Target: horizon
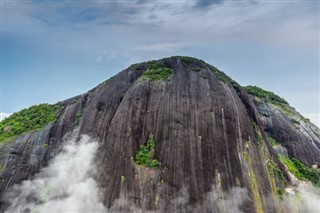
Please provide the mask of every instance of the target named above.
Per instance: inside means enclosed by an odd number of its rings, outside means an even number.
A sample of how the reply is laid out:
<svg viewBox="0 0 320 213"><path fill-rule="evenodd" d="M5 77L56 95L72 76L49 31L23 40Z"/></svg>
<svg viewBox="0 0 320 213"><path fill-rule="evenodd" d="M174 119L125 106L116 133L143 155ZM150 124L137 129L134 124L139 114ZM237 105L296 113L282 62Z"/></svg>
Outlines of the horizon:
<svg viewBox="0 0 320 213"><path fill-rule="evenodd" d="M318 1L271 2L244 0L240 2L217 0L166 1L150 2L141 0L131 1L36 1L1 1L1 92L0 119L6 115L40 103L54 103L84 93L127 67L131 64L176 55L185 55L201 59L229 75L242 86L254 85L273 92L287 100L292 107L319 127L320 123L319 82L319 62L320 54L319 47L320 6Z"/></svg>

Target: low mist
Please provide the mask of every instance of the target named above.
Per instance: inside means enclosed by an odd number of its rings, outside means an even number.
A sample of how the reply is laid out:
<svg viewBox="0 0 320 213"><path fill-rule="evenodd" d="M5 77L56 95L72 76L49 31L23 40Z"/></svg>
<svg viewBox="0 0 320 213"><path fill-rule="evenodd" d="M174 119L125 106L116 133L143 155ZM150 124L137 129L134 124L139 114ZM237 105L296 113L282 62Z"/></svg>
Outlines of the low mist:
<svg viewBox="0 0 320 213"><path fill-rule="evenodd" d="M95 213L118 212L173 212L225 212L240 213L245 211L244 204L250 200L247 188L234 187L228 192L224 192L219 188L213 186L211 191L205 194L202 201L196 204L190 205L189 203L190 197L187 189L183 188L177 193L172 196L171 202L167 203L159 198L157 209L153 211L149 211L144 208L139 208L135 203L123 196L116 199L110 209L106 209L103 205L100 199L98 186L93 177L96 169L93 162L98 146L98 142L85 135L81 136L79 140L76 140L76 133L70 139L66 140L60 153L55 156L49 163L48 167L44 168L37 174L33 180L23 181L21 184L13 186L6 195L6 199L9 203L6 213L20 212L29 213ZM294 187L287 188L282 200L278 203L283 212L298 213L311 213L320 212L320 190L305 182L301 182Z"/></svg>
<svg viewBox="0 0 320 213"><path fill-rule="evenodd" d="M98 143L87 136L81 136L80 140L76 140L76 136L73 136L71 139L67 140L61 152L49 163L48 167L42 169L39 174L36 175L35 179L22 182L20 185L15 185L10 192L7 193L7 199L11 204L5 213L18 212L48 212L52 213L65 212L90 212L101 213L106 211L102 203L100 202L97 184L90 174L94 172L93 162L92 162L98 147Z"/></svg>
<svg viewBox="0 0 320 213"><path fill-rule="evenodd" d="M295 186L296 187L291 187L286 189L286 193L283 198L282 202L287 212L294 213L319 213L320 211L320 190L312 185L311 183L303 182L302 182Z"/></svg>
<svg viewBox="0 0 320 213"><path fill-rule="evenodd" d="M248 192L246 188L236 187L232 187L229 192L223 192L221 188L216 188L218 187L213 186L211 190L205 194L202 202L192 206L188 205L189 195L186 189L182 189L179 196L172 200L170 210L173 212L177 212L181 213L186 212L222 212L239 213L243 213L241 206L249 199Z"/></svg>

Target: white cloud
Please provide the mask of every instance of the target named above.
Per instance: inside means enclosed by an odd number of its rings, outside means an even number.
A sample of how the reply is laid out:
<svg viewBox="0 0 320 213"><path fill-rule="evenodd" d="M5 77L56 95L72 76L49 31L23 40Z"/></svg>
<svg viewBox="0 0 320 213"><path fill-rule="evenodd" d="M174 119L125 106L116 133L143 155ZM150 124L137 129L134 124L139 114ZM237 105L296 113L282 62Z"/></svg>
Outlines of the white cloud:
<svg viewBox="0 0 320 213"><path fill-rule="evenodd" d="M183 45L178 43L155 43L157 44L143 45L135 47L136 50L150 52L154 51L156 52L158 51L163 52L175 52L180 49Z"/></svg>
<svg viewBox="0 0 320 213"><path fill-rule="evenodd" d="M61 152L54 157L47 167L43 168L36 176L33 180L28 180L24 181L19 185L15 185L7 192L6 197L10 204L6 212L50 212L54 213L63 212L72 212L76 213L85 212L89 212L102 213L107 211L100 200L98 186L96 182L91 176L95 171L93 160L98 147L98 142L85 135L81 136L80 141L76 141L77 136L75 133L72 138L65 142L64 146Z"/></svg>
<svg viewBox="0 0 320 213"><path fill-rule="evenodd" d="M1 112L0 115L0 121L1 121L5 118L10 116L11 114L12 113L7 113Z"/></svg>
<svg viewBox="0 0 320 213"><path fill-rule="evenodd" d="M150 44L145 44L134 46L130 48L120 48L113 50L104 50L100 51L96 59L97 62L101 62L105 60L107 61L110 60L116 60L118 61L125 60L127 63L124 65L128 66L131 64L143 61L157 59L163 57L165 57L171 54L176 54L181 48L185 47L183 43L154 43Z"/></svg>
<svg viewBox="0 0 320 213"><path fill-rule="evenodd" d="M319 202L320 198L320 192L318 188L314 187L311 183L302 181L300 181L294 186L293 186L286 188L286 192L284 195L281 203L285 209L289 212L305 212L312 213L319 212L320 206Z"/></svg>
<svg viewBox="0 0 320 213"><path fill-rule="evenodd" d="M48 1L41 3L33 1L15 2L6 1L3 6L3 26L4 37L14 48L22 46L18 41L23 41L31 45L23 48L39 48L39 52L58 54L57 63L64 67L71 67L80 62L98 72L104 67L113 68L113 64L121 64L121 68L133 63L165 57L172 55L189 55L217 62L224 62L225 71L230 74L237 71L246 79L251 78L250 71L259 62L260 66L270 68L270 72L256 71L257 75L253 77L255 84L264 77L270 86L274 83L276 74L280 80L282 69L291 70L290 64L298 63L293 69L294 75L286 85L298 85L304 88L308 85L301 85L301 78L308 76L306 82L316 78L314 64L300 56L301 63L291 59L303 54L307 57L312 54L316 57L319 53L319 21L318 17L319 7L318 2L294 1L255 1L245 0L240 2L234 1L225 1L205 7L195 7L196 0L158 1L102 1L94 0L89 5L85 2L58 2ZM314 87L319 82L314 82L306 92L310 94L319 89ZM245 64L254 64L243 67L239 59L248 54ZM283 48L291 47L289 55L281 53ZM316 111L316 109L310 110L306 107L299 107L300 111ZM296 100L297 91L288 90L293 95ZM59 57L67 58L67 61L59 61ZM300 103L290 102L296 107ZM88 68L81 66L82 72ZM236 71L232 71L232 67L237 67ZM210 5L205 0L203 5ZM269 48L258 46L262 44ZM234 49L228 49L231 44ZM314 121L318 126L320 121ZM279 57L278 52L284 55ZM293 82L296 78L298 83Z"/></svg>
<svg viewBox="0 0 320 213"><path fill-rule="evenodd" d="M132 19L129 19L128 25L118 26L121 32L127 32L130 36L139 35L151 35L155 38L171 40L176 39L189 42L191 44L207 43L212 43L229 40L246 40L250 41L255 40L276 44L287 45L295 47L312 47L317 46L319 33L318 29L319 23L311 4L307 4L287 2L267 2L254 3L245 1L241 3L233 1L226 1L222 4L214 6L209 9L195 9L192 2L184 1L180 2L174 1L167 1L169 2L147 3L140 6L140 12L136 14L132 14Z"/></svg>
<svg viewBox="0 0 320 213"><path fill-rule="evenodd" d="M91 47L95 49L105 43L110 43L105 39L112 37L112 32L122 36L127 41L137 41L144 44L157 41L163 44L175 41L186 41L191 44L219 42L219 40L237 39L258 40L266 42L296 46L305 46L312 47L317 46L319 34L319 22L317 15L316 5L308 3L276 2L265 2L253 3L249 1L238 2L228 1L210 8L194 8L195 1L175 1L147 2L140 4L134 1L101 3L100 1L93 1L89 8L87 4L83 3L72 4L46 3L45 6L29 2L17 5L10 3L6 3L6 25L7 29L14 28L20 30L21 27L33 27L28 31L32 33L39 29L55 30L54 36L62 36L62 40L58 39L62 46L74 44L77 49L80 45L87 49ZM62 12L66 9L71 9L71 14ZM156 50L164 51L160 46L156 46ZM57 27L64 30L56 32ZM49 15L41 16L44 12ZM66 38L65 32L70 35ZM71 43L68 37L72 37ZM87 39L92 37L96 39Z"/></svg>

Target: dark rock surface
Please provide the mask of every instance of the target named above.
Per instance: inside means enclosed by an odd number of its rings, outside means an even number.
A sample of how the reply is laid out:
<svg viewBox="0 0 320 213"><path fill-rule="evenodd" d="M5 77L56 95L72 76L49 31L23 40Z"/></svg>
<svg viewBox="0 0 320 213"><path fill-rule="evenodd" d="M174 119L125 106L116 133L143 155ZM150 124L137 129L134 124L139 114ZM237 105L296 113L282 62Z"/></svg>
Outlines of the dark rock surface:
<svg viewBox="0 0 320 213"><path fill-rule="evenodd" d="M258 112L252 100L242 88L222 74L228 81L222 82L209 65L199 60L192 59L187 63L177 56L160 60L164 66L172 68L173 72L167 81L152 81L139 79L148 67L148 63L141 63L124 70L85 94L61 102L62 108L56 121L40 131L21 136L13 142L2 144L0 148L0 161L3 166L0 178L1 209L4 209L7 203L3 198L9 187L26 179L31 179L38 170L47 165L49 160L58 152L64 136L79 127L79 134L85 134L98 139L100 146L95 160L98 171L95 178L99 185L101 198L106 208L111 208L115 200L121 196L138 208L146 210L158 210L162 212L192 212L196 210L200 212L222 211L224 199L219 199L208 204L206 196L212 189L221 197L236 188L246 189L248 197L239 207L243 212L275 212L279 207L275 201L278 187L282 187L290 181L286 171L266 138ZM161 164L160 168L153 169L135 165L134 158L140 145L146 143L151 132L155 138L155 147L154 156ZM269 162L275 162L286 178L284 182L277 180L268 168ZM186 201L182 206L173 201L183 190L188 194ZM299 151L289 151L289 155L310 151L308 147ZM312 164L316 157L310 157L308 163ZM199 67L200 71L194 71L192 67ZM227 205L224 211L232 212ZM281 125L281 119L273 124Z"/></svg>
<svg viewBox="0 0 320 213"><path fill-rule="evenodd" d="M296 158L305 164L310 166L314 165L318 165L320 168L320 131L318 127L313 124L307 119L300 114L293 108L288 105L283 107L279 107L266 102L262 101L255 97L253 97L255 105L256 105L260 115L263 125L264 131L273 138L284 148L285 148L284 152L288 153L288 158Z"/></svg>

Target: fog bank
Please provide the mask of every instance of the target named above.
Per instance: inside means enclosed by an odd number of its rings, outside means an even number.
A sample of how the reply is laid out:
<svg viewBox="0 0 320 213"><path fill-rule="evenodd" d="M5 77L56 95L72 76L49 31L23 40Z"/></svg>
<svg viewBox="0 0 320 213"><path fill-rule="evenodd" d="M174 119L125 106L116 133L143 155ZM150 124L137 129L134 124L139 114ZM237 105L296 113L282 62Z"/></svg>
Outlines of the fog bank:
<svg viewBox="0 0 320 213"><path fill-rule="evenodd" d="M76 140L76 134L66 141L61 152L53 158L48 167L44 168L36 175L35 179L24 181L19 185L15 185L7 194L7 200L11 203L6 212L48 212L52 213L65 212L90 212L101 213L106 211L102 203L100 202L97 183L89 174L94 172L93 160L98 147L98 143L87 136L81 136L80 140Z"/></svg>

